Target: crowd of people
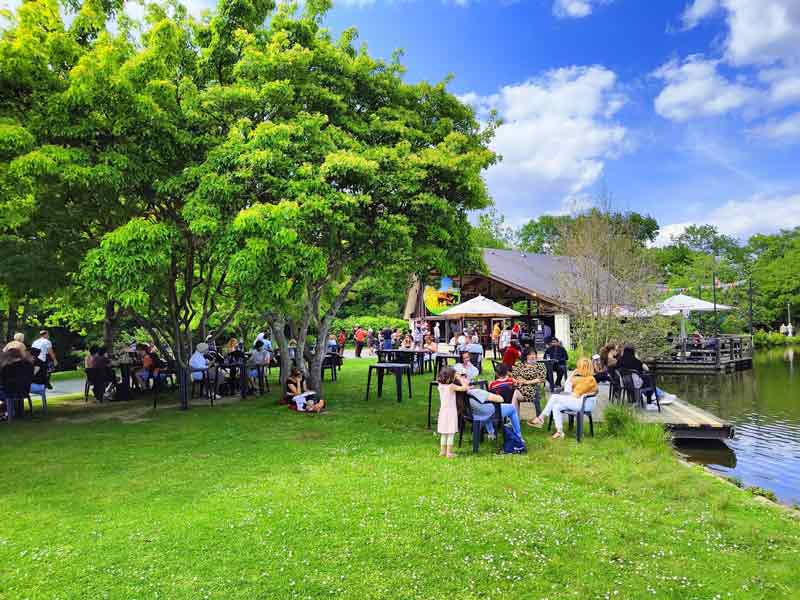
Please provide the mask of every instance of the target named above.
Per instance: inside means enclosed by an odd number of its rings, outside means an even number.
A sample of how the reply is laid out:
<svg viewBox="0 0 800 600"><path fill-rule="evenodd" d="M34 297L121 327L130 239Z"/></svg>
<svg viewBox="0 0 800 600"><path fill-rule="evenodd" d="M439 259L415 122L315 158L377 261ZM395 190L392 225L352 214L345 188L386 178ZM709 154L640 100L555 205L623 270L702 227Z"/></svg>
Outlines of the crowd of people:
<svg viewBox="0 0 800 600"><path fill-rule="evenodd" d="M460 350L460 360L455 366L441 369L437 378L440 400L440 407L437 431L440 435L440 455L453 458L454 435L458 432L456 395L463 392L474 418L483 423L484 430L490 439L495 437L493 418L496 403L500 406L500 419L523 441L519 415L521 402L533 403L537 416L526 423L530 426L540 428L550 416L555 426L554 439L564 439L563 411L578 411L582 409L584 395L591 399L585 409L592 410L599 383L611 382L615 370L626 373L632 385L641 391L650 403L654 396L666 397L663 391L657 388L647 365L639 359L633 346L608 344L591 358L582 357L577 360L575 370L568 375L568 353L557 338L548 339L541 361L535 343L520 344L521 336L509 327L492 333L503 348L502 361L495 366L495 378L485 388L476 384L480 369L474 363L475 354L482 358L483 353L469 347L473 341L468 332L450 342ZM542 393L545 386L551 391L546 403L542 408ZM503 341L503 335L507 331L511 334Z"/></svg>
<svg viewBox="0 0 800 600"><path fill-rule="evenodd" d="M10 411L17 407L11 407L10 402L21 402L23 395L33 394L41 396L46 405L46 391L53 388L50 379L50 374L58 364L48 330L41 330L37 339L31 345L29 349L25 343L25 336L21 333L16 333L11 341L6 344L0 353L0 420L7 419ZM22 391L21 384L27 389Z"/></svg>

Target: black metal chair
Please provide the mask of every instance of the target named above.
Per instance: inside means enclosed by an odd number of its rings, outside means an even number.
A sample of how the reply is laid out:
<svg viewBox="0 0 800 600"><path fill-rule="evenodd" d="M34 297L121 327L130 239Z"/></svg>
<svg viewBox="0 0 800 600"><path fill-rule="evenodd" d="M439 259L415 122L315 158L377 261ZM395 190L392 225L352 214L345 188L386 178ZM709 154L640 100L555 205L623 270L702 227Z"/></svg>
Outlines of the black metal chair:
<svg viewBox="0 0 800 600"><path fill-rule="evenodd" d="M323 359L321 368L323 381L324 379L326 370L330 371L331 377L331 381L337 381L337 373L338 355L332 354L327 354Z"/></svg>
<svg viewBox="0 0 800 600"><path fill-rule="evenodd" d="M470 353L470 357L471 361L478 369L479 374L482 374L483 370L483 355L478 353Z"/></svg>
<svg viewBox="0 0 800 600"><path fill-rule="evenodd" d="M629 403L639 405L642 409L646 409L646 395L651 394L655 400L657 406L658 412L661 412L660 402L658 398L654 377L648 373L650 384L644 383L649 379L645 375L634 370L624 369L619 369L618 372L620 376L625 397ZM637 387L634 379L634 375L638 376L643 382L641 387Z"/></svg>
<svg viewBox="0 0 800 600"><path fill-rule="evenodd" d="M24 416L24 400L29 397L31 384L33 380L34 372L34 368L33 364L26 360L19 360L4 367L1 374L2 386L5 395L6 411L7 419L10 423L18 414Z"/></svg>
<svg viewBox="0 0 800 600"><path fill-rule="evenodd" d="M581 443L583 435L583 419L584 415L588 417L591 437L594 437L593 421L593 417L592 413L597 401L597 392L585 395L581 397L581 409L577 410L569 409L562 409L561 413L568 416L568 424L571 431L576 420L577 420L576 435L576 441ZM548 421L548 431L550 431L553 421L552 412ZM587 401L592 400L587 409Z"/></svg>
<svg viewBox="0 0 800 600"><path fill-rule="evenodd" d="M618 370L614 368L609 368L608 373L610 382L609 395L609 402L613 403L617 402L621 403L624 388L620 374Z"/></svg>
<svg viewBox="0 0 800 600"><path fill-rule="evenodd" d="M459 433L459 449L462 445L463 433L467 422L471 423L472 437L473 453L478 453L480 444L483 438L484 424L490 419L475 419L473 415L468 394L463 392L457 394L458 417ZM499 404L494 404L495 412L491 419L495 426L496 441L498 439L502 429L502 418Z"/></svg>

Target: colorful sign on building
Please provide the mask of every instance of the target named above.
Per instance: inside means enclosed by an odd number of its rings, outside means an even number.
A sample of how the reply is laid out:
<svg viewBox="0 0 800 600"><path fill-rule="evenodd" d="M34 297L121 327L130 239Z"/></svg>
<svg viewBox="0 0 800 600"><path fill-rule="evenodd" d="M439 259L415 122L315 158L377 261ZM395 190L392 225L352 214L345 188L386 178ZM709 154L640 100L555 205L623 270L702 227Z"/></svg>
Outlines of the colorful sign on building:
<svg viewBox="0 0 800 600"><path fill-rule="evenodd" d="M456 288L452 279L443 275L437 285L429 285L425 287L424 294L424 301L425 307L430 315L437 316L449 308L460 303L460 289Z"/></svg>

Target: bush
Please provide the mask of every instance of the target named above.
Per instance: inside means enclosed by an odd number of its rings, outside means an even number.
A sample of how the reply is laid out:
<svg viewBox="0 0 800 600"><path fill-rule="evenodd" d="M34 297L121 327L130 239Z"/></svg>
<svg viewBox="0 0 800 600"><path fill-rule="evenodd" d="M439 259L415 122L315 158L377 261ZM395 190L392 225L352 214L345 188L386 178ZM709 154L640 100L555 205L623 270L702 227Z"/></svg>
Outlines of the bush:
<svg viewBox="0 0 800 600"><path fill-rule="evenodd" d="M386 327L395 328L408 329L408 322L404 320L393 317L383 316L353 316L343 319L334 319L330 332L337 333L343 328L348 335L354 327L360 326L366 329L372 328L376 332Z"/></svg>
<svg viewBox="0 0 800 600"><path fill-rule="evenodd" d="M798 343L798 339L794 337L788 337L783 335L778 332L768 332L759 330L754 333L753 337L754 345L760 348L766 348L780 346L784 346Z"/></svg>

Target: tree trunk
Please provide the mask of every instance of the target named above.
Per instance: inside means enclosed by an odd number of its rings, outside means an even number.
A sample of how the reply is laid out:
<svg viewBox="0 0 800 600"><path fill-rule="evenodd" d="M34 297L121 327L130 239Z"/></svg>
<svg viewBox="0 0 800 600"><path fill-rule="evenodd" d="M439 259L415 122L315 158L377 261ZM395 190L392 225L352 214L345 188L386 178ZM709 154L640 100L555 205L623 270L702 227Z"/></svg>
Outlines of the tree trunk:
<svg viewBox="0 0 800 600"><path fill-rule="evenodd" d="M112 299L105 303L105 310L103 324L103 335L104 345L108 353L112 353L113 349L115 333L115 328L118 315L115 310L115 303Z"/></svg>
<svg viewBox="0 0 800 600"><path fill-rule="evenodd" d="M9 298L9 303L7 319L6 336L6 341L11 341L18 327L17 321L18 315L18 305L16 300Z"/></svg>
<svg viewBox="0 0 800 600"><path fill-rule="evenodd" d="M285 391L286 382L292 367L292 363L289 354L289 348L285 328L286 323L284 319L275 319L269 324L272 331L272 337L278 346L280 353L280 373L281 393Z"/></svg>

